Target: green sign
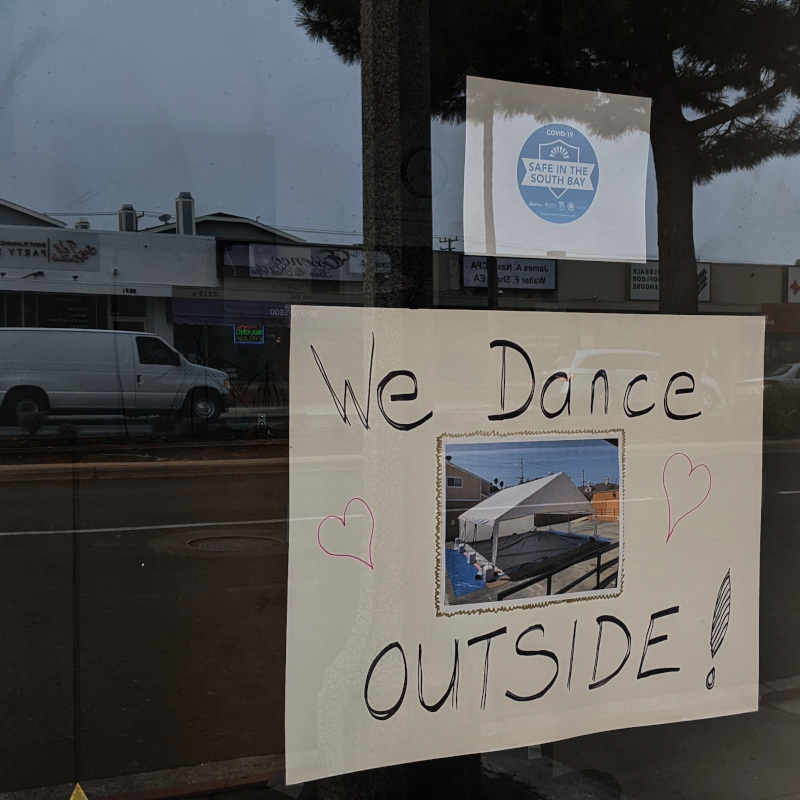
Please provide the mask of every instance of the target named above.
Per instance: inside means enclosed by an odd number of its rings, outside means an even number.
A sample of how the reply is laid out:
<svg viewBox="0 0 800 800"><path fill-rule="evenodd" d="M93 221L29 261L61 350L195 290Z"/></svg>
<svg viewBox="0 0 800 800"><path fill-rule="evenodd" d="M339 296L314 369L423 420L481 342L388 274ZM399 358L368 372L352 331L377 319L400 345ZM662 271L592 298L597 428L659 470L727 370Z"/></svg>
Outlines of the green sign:
<svg viewBox="0 0 800 800"><path fill-rule="evenodd" d="M234 326L234 344L264 344L264 326L240 325Z"/></svg>

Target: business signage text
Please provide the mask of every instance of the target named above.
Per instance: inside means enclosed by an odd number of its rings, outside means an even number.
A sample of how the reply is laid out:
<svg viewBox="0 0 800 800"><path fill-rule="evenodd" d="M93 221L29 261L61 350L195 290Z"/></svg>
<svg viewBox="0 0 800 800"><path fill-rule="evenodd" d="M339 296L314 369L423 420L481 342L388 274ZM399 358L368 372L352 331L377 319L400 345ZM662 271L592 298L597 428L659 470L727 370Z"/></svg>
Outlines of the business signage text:
<svg viewBox="0 0 800 800"><path fill-rule="evenodd" d="M556 262L552 259L497 258L497 284L500 288L516 290L522 289L545 290L554 290L556 286ZM487 287L488 281L487 258L477 256L465 255L462 257L463 271L463 286L468 287Z"/></svg>

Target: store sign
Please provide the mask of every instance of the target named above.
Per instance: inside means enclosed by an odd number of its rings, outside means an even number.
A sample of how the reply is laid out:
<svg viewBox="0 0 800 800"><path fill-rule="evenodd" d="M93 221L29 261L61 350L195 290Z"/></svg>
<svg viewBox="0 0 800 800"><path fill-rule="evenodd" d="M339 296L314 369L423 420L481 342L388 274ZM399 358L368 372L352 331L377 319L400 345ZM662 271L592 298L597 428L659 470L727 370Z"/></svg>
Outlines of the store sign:
<svg viewBox="0 0 800 800"><path fill-rule="evenodd" d="M465 250L471 253L504 256L536 256L583 260L646 261L645 194L649 147L650 99L506 82L467 76L467 122L465 156L464 211ZM491 164L483 155L491 152Z"/></svg>
<svg viewBox="0 0 800 800"><path fill-rule="evenodd" d="M800 303L800 266L789 266L787 272L787 299L789 303Z"/></svg>
<svg viewBox="0 0 800 800"><path fill-rule="evenodd" d="M497 260L497 285L505 289L552 290L556 289L556 261L551 259L515 259L503 258ZM488 283L486 259L476 256L462 255L463 283L464 287L486 287Z"/></svg>
<svg viewBox="0 0 800 800"><path fill-rule="evenodd" d="M660 295L659 288L659 262L648 262L644 265L631 265L630 270L629 296L631 300L658 300ZM710 288L711 284L711 263L697 263L697 290L698 302L710 302L711 298Z"/></svg>
<svg viewBox="0 0 800 800"><path fill-rule="evenodd" d="M558 224L566 224L580 218L592 206L598 187L599 173L597 156L589 140L578 130L568 125L551 123L538 128L526 141L521 150L517 168L520 193L526 204L534 214L544 220Z"/></svg>
<svg viewBox="0 0 800 800"><path fill-rule="evenodd" d="M253 325L237 325L233 327L234 344L264 344L264 327Z"/></svg>
<svg viewBox="0 0 800 800"><path fill-rule="evenodd" d="M758 573L760 514L762 393L742 390L762 380L764 328L760 318L593 314L499 314L495 312L321 308L293 320L290 373L290 510L285 734L287 783L295 783L384 765L523 746L612 729L755 711L758 704ZM619 510L595 520L595 506L575 487L584 472L615 485ZM494 478L505 475L505 487L494 492Z"/></svg>
<svg viewBox="0 0 800 800"><path fill-rule="evenodd" d="M37 233L37 238L26 238L24 229L14 230L14 238L0 238L0 268L38 271L48 269L90 271L99 271L99 235L75 231L52 236L42 236Z"/></svg>
<svg viewBox="0 0 800 800"><path fill-rule="evenodd" d="M346 248L326 247L303 247L283 245L250 244L249 249L249 276L255 278L272 278L355 282L363 280L364 268L363 262L364 254L362 250ZM376 253L377 272L386 273L390 272L390 259L386 253Z"/></svg>

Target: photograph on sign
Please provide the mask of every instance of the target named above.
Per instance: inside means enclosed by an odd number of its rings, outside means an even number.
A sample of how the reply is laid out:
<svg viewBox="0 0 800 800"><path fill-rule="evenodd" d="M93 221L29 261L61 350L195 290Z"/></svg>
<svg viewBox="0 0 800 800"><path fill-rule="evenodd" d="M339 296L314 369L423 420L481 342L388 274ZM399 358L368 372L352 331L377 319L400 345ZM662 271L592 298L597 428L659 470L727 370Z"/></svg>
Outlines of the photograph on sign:
<svg viewBox="0 0 800 800"><path fill-rule="evenodd" d="M622 560L621 513L621 435L617 432L559 437L467 437L440 440L444 478L441 485L439 546L437 552L437 604L441 612L492 607L499 603L533 607L544 601L584 596L617 594L621 588L620 567ZM588 476L605 474L601 484L587 480Z"/></svg>
<svg viewBox="0 0 800 800"><path fill-rule="evenodd" d="M649 149L650 99L646 98L507 82L468 76L463 209L465 252L493 256L536 256L578 260L646 261L645 200Z"/></svg>
<svg viewBox="0 0 800 800"><path fill-rule="evenodd" d="M513 314L498 312L311 307L293 320L290 360L290 482L285 741L287 781L293 783L393 764L539 744L606 730L735 714L758 708L758 607L762 410L763 356L764 323L761 318L612 314Z"/></svg>

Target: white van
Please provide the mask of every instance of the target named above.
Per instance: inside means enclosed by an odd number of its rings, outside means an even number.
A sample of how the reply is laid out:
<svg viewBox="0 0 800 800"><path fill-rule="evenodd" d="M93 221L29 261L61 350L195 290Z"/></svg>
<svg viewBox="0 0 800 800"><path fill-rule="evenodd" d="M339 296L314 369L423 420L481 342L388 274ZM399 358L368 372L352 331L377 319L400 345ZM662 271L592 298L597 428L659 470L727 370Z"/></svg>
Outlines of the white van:
<svg viewBox="0 0 800 800"><path fill-rule="evenodd" d="M186 414L203 421L214 422L232 403L229 380L224 372L190 363L160 337L150 334L120 331L46 328L0 328L0 410L5 421L13 424L20 413L41 411L53 414L121 414L127 416L162 414Z"/></svg>

